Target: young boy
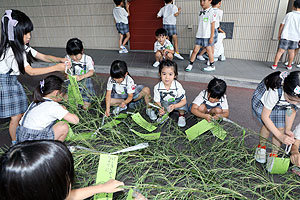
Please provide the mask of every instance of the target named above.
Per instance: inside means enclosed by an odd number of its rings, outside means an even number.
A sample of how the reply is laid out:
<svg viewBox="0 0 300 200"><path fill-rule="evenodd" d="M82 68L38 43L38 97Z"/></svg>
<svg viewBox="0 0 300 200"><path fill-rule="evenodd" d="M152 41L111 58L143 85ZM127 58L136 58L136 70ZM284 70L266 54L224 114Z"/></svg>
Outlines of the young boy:
<svg viewBox="0 0 300 200"><path fill-rule="evenodd" d="M181 10L181 7L177 8L177 6L173 4L173 0L164 0L166 5L160 9L160 10L157 15L157 18L163 17L163 28L167 30L168 37L172 37L172 39L174 42L175 53L174 56L181 60L184 60L184 58L179 54L178 41L177 33L176 28L176 17L180 14Z"/></svg>
<svg viewBox="0 0 300 200"><path fill-rule="evenodd" d="M288 50L288 62L287 69L290 70L292 69L292 62L294 58L295 54L295 50L299 47L298 43L300 39L300 0L295 0L293 6L293 11L288 13L285 17L282 23L280 24L278 36L278 40L280 40L279 47L277 53L275 57L274 64L270 67L274 70L277 69L277 66L280 58L285 51L286 50Z"/></svg>
<svg viewBox="0 0 300 200"><path fill-rule="evenodd" d="M159 28L161 29L157 29L155 33L157 41L154 44L154 49L156 62L153 65L153 67L158 67L161 61L164 59L173 60L174 48L172 44L167 38L167 31L163 28Z"/></svg>
<svg viewBox="0 0 300 200"><path fill-rule="evenodd" d="M195 44L192 55L191 56L189 65L184 69L188 72L192 70L194 61L195 61L196 56L201 47L205 47L207 51L209 57L210 65L203 69L205 71L214 71L215 69L214 63L214 59L212 47L214 44L217 38L215 36L215 27L216 15L213 11L211 5L212 0L200 0L200 4L204 11L200 11L199 17L199 21L198 30L196 35L196 39Z"/></svg>
<svg viewBox="0 0 300 200"><path fill-rule="evenodd" d="M123 8L124 4L123 0L114 0L114 2L116 5L116 6L113 10L113 15L116 22L116 27L119 33L120 38L119 40L119 44L120 50L119 48L119 53L128 53L128 51L125 46L125 45L128 41L130 37L128 21L128 16L130 15L129 8L130 4L128 2L126 5L126 10ZM127 35L126 36L123 42L123 35Z"/></svg>

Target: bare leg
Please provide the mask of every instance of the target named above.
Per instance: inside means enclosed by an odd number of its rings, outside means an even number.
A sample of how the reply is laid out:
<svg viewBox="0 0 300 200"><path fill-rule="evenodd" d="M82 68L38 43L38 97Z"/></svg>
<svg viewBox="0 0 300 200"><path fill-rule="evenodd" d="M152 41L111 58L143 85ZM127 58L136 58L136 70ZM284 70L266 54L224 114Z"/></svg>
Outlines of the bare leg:
<svg viewBox="0 0 300 200"><path fill-rule="evenodd" d="M199 55L201 56L206 52L206 48L203 48Z"/></svg>
<svg viewBox="0 0 300 200"><path fill-rule="evenodd" d="M191 62L194 62L196 58L196 56L200 49L200 46L199 45L195 45L193 51L193 52L190 59Z"/></svg>
<svg viewBox="0 0 300 200"><path fill-rule="evenodd" d="M53 126L54 136L56 141L57 140L64 141L67 136L69 129L68 124L65 122L61 121L57 123Z"/></svg>
<svg viewBox="0 0 300 200"><path fill-rule="evenodd" d="M162 61L163 57L160 51L157 51L155 54L155 60L159 62Z"/></svg>
<svg viewBox="0 0 300 200"><path fill-rule="evenodd" d="M130 32L126 33L126 36L124 40L122 45L125 46L128 41L130 38L130 33L128 33Z"/></svg>
<svg viewBox="0 0 300 200"><path fill-rule="evenodd" d="M261 146L267 145L266 144L266 142L270 134L270 131L263 125L261 129L260 130L260 140L259 144L261 144Z"/></svg>
<svg viewBox="0 0 300 200"><path fill-rule="evenodd" d="M295 56L295 49L288 49L288 66L291 66Z"/></svg>
<svg viewBox="0 0 300 200"><path fill-rule="evenodd" d="M119 43L119 48L121 49L123 38L123 34L120 33L119 36L120 36Z"/></svg>
<svg viewBox="0 0 300 200"><path fill-rule="evenodd" d="M166 58L169 60L173 60L173 54L169 53L166 55Z"/></svg>
<svg viewBox="0 0 300 200"><path fill-rule="evenodd" d="M175 52L179 53L177 52L179 52L178 43L178 39L177 35L172 35L173 40L174 42L174 46Z"/></svg>
<svg viewBox="0 0 300 200"><path fill-rule="evenodd" d="M206 47L209 58L210 63L213 63L214 62L214 58L213 53L212 46L208 46Z"/></svg>
<svg viewBox="0 0 300 200"><path fill-rule="evenodd" d="M149 103L151 99L150 88L148 87L144 87L140 93L138 97L139 98L134 99L134 101L138 101L139 100L143 97L144 97L145 102L148 108Z"/></svg>
<svg viewBox="0 0 300 200"><path fill-rule="evenodd" d="M17 114L19 115L12 116L9 124L9 130L10 136L12 141L15 141L16 139L16 130L23 115L24 114Z"/></svg>
<svg viewBox="0 0 300 200"><path fill-rule="evenodd" d="M279 48L276 54L274 62L274 65L278 65L278 63L282 55L285 51L284 49Z"/></svg>

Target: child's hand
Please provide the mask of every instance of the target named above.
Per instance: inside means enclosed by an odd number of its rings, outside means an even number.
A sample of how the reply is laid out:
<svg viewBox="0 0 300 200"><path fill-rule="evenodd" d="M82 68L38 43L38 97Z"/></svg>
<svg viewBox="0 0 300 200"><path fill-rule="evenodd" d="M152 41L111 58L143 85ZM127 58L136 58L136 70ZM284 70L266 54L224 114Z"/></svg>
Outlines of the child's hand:
<svg viewBox="0 0 300 200"><path fill-rule="evenodd" d="M134 199L135 200L149 200L147 198L142 195L142 194L138 192L134 192L134 196L135 194Z"/></svg>
<svg viewBox="0 0 300 200"><path fill-rule="evenodd" d="M126 4L126 8L129 9L130 5L130 3L128 1Z"/></svg>
<svg viewBox="0 0 300 200"><path fill-rule="evenodd" d="M126 105L127 104L123 101L120 105L120 107L124 108Z"/></svg>
<svg viewBox="0 0 300 200"><path fill-rule="evenodd" d="M112 193L120 191L122 191L125 189L123 188L119 188L119 186L123 186L124 184L125 183L115 180L112 179L106 182L107 183L96 185L99 186L99 191L101 187L101 192L108 193Z"/></svg>
<svg viewBox="0 0 300 200"><path fill-rule="evenodd" d="M292 154L290 158L292 163L295 165L298 165L296 166L300 167L300 153L295 153L297 154Z"/></svg>
<svg viewBox="0 0 300 200"><path fill-rule="evenodd" d="M181 12L182 8L180 7L178 7L178 12Z"/></svg>
<svg viewBox="0 0 300 200"><path fill-rule="evenodd" d="M279 140L285 144L289 145L294 143L295 141L294 136L286 135L281 135L279 139L278 137Z"/></svg>
<svg viewBox="0 0 300 200"><path fill-rule="evenodd" d="M173 104L169 105L169 106L167 110L168 112L172 112L175 108L175 106L176 105Z"/></svg>
<svg viewBox="0 0 300 200"><path fill-rule="evenodd" d="M64 72L66 68L66 65L68 69L72 66L69 66L64 63L57 63L59 64L55 65L57 67L57 71L63 71Z"/></svg>
<svg viewBox="0 0 300 200"><path fill-rule="evenodd" d="M210 114L206 114L204 118L205 119L209 122L211 121L212 117Z"/></svg>
<svg viewBox="0 0 300 200"><path fill-rule="evenodd" d="M294 137L294 133L290 130L285 130L286 135L290 135L288 136Z"/></svg>
<svg viewBox="0 0 300 200"><path fill-rule="evenodd" d="M105 114L108 118L110 115L110 109L109 109L105 111Z"/></svg>
<svg viewBox="0 0 300 200"><path fill-rule="evenodd" d="M210 38L209 40L209 44L212 44L213 42L213 38Z"/></svg>
<svg viewBox="0 0 300 200"><path fill-rule="evenodd" d="M165 114L164 108L161 108L159 111L159 115L161 116Z"/></svg>

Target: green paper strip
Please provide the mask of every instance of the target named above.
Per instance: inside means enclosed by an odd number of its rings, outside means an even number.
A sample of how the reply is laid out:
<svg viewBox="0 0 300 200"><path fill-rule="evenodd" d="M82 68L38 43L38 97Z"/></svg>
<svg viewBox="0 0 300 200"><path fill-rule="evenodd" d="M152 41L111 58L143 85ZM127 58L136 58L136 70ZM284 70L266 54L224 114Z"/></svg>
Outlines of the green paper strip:
<svg viewBox="0 0 300 200"><path fill-rule="evenodd" d="M211 131L213 135L222 140L224 140L226 138L227 134L227 133L221 126L217 125L214 125L216 126L212 128Z"/></svg>
<svg viewBox="0 0 300 200"><path fill-rule="evenodd" d="M105 154L101 154L97 173L96 184L102 184L106 182L111 179L115 179L118 161L118 156L114 155ZM94 196L94 200L112 200L113 194L111 193L101 193Z"/></svg>
<svg viewBox="0 0 300 200"><path fill-rule="evenodd" d="M110 128L119 124L120 123L122 122L118 120L113 120L111 121L107 123L103 126L102 127L100 127L105 129L106 128Z"/></svg>
<svg viewBox="0 0 300 200"><path fill-rule="evenodd" d="M128 114L122 113L118 114L120 115L113 117L116 119L124 119L128 117Z"/></svg>
<svg viewBox="0 0 300 200"><path fill-rule="evenodd" d="M72 133L74 134L69 134L69 132L65 140L68 141L79 141L92 139L96 138L96 135L93 135L93 132L88 132L90 133L84 133L76 134Z"/></svg>
<svg viewBox="0 0 300 200"><path fill-rule="evenodd" d="M71 105L76 105L76 107L78 103L79 104L84 105L81 93L80 92L77 80L76 79L74 76L68 75L68 77L70 81L70 85L68 87L68 99L70 98L69 102L73 104Z"/></svg>
<svg viewBox="0 0 300 200"><path fill-rule="evenodd" d="M133 189L130 189L128 192L128 194L126 200L133 200L133 191L134 193Z"/></svg>
<svg viewBox="0 0 300 200"><path fill-rule="evenodd" d="M146 121L140 114L141 113L137 113L131 116L134 121L140 126L146 130L150 132L154 131L157 127Z"/></svg>
<svg viewBox="0 0 300 200"><path fill-rule="evenodd" d="M189 141L193 140L194 139L200 135L204 133L214 127L214 124L213 123L209 123L207 120L203 119L203 120L199 122L185 131L186 134Z"/></svg>
<svg viewBox="0 0 300 200"><path fill-rule="evenodd" d="M156 140L160 138L161 132L156 133L144 134L143 134L132 129L131 130L131 131L140 137L147 140Z"/></svg>

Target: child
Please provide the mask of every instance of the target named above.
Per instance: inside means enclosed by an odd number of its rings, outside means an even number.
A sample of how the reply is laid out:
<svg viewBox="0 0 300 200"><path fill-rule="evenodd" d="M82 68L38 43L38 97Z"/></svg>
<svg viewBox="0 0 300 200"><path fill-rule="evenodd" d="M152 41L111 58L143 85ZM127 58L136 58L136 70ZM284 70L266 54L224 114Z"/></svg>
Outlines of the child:
<svg viewBox="0 0 300 200"><path fill-rule="evenodd" d="M124 185L124 183L116 180L110 180L105 183L78 189L71 189L74 181L74 161L71 153L65 144L59 141L43 140L41 141L28 141L12 146L0 159L0 187L1 199L15 199L30 200L34 199L53 200L53 199L60 200L78 200L85 199L99 193L112 193L125 190L119 187ZM147 200L144 196L137 192L136 200Z"/></svg>
<svg viewBox="0 0 300 200"><path fill-rule="evenodd" d="M218 79L219 78L214 78L209 82L207 90L202 90L199 94L195 99L192 104L191 112L196 116L199 117L206 119L209 122L213 119L217 120L224 117L227 118L229 115L229 109L226 96L225 94L227 86L224 80Z"/></svg>
<svg viewBox="0 0 300 200"><path fill-rule="evenodd" d="M198 30L196 35L196 39L195 44L192 55L191 56L189 65L184 69L188 72L192 70L194 61L195 61L196 56L201 47L205 47L207 51L209 58L209 64L210 65L205 68L202 69L205 71L215 71L214 61L213 50L212 48L217 39L217 30L215 30L215 27L216 15L213 11L212 7L210 5L212 1L213 0L200 0L200 4L204 11L200 11L199 17L199 21Z"/></svg>
<svg viewBox="0 0 300 200"><path fill-rule="evenodd" d="M294 133L295 138L295 142L292 146L291 151L291 162L295 165L299 167L300 167L300 155L299 151L300 141L300 124L298 124L295 129L293 133Z"/></svg>
<svg viewBox="0 0 300 200"><path fill-rule="evenodd" d="M211 6L212 4L212 9L216 16L215 26L215 30L216 28L218 32L216 33L217 35L217 40L214 46L213 47L214 57L214 61L218 61L218 59L221 55L221 61L225 61L226 59L224 55L224 49L223 44L222 42L224 38L226 38L225 32L220 28L220 22L222 21L223 15L223 11L220 9L222 0L212 0ZM202 55L206 52L206 48L203 48L203 49L197 57L197 59L201 60L205 60L204 56Z"/></svg>
<svg viewBox="0 0 300 200"><path fill-rule="evenodd" d="M155 33L157 41L154 44L154 49L156 62L153 65L153 67L158 67L161 61L164 59L173 60L174 48L172 44L167 38L167 31L163 28L159 28L161 29L157 29Z"/></svg>
<svg viewBox="0 0 300 200"><path fill-rule="evenodd" d="M123 0L114 0L114 2L116 5L116 6L113 10L113 15L116 22L116 27L119 33L120 38L119 41L119 53L128 53L128 51L125 46L128 41L130 37L128 21L128 16L130 16L129 7L130 5L128 1L126 4L126 9L123 8L124 4ZM124 39L124 42L123 39L123 35L126 35Z"/></svg>
<svg viewBox="0 0 300 200"><path fill-rule="evenodd" d="M106 116L110 116L110 106L118 106L113 110L113 114L118 115L122 111L127 109L127 105L131 102L135 102L144 97L145 102L147 106L151 99L150 90L149 88L142 85L136 85L133 80L128 71L126 62L118 60L116 60L111 64L110 75L107 83L106 100L106 113L105 111ZM157 117L152 109L146 108L146 113L151 120L156 120Z"/></svg>
<svg viewBox="0 0 300 200"><path fill-rule="evenodd" d="M293 134L291 130L292 126L300 101L300 71L295 71L290 73L277 71L269 75L263 79L254 92L252 99L252 108L253 114L263 125L260 131L260 143L256 149L255 156L256 161L260 163L266 163L266 141L271 131L273 134L272 143L280 148L281 142L288 144L292 144L295 142ZM273 149L270 156L277 156L278 149Z"/></svg>
<svg viewBox="0 0 300 200"><path fill-rule="evenodd" d="M83 98L84 104L83 109L88 109L88 108L91 104L91 97L95 95L95 92L91 78L94 74L94 63L91 57L85 54L84 55L84 50L83 46L82 41L77 38L72 38L67 42L66 49L68 55L66 57L71 60L72 65L71 69L72 75L75 75L77 80L81 84L80 91L81 94Z"/></svg>
<svg viewBox="0 0 300 200"><path fill-rule="evenodd" d="M280 25L278 35L278 40L280 40L279 48L275 57L274 64L270 67L274 70L277 69L277 66L280 58L285 51L286 50L288 50L288 56L289 54L287 69L290 70L292 69L292 62L294 58L295 54L295 50L299 47L298 43L300 39L300 24L298 23L300 20L300 0L295 0L293 6L293 11L288 13L285 17L283 21Z"/></svg>
<svg viewBox="0 0 300 200"><path fill-rule="evenodd" d="M56 123L56 120L64 119L69 122L75 124L79 123L79 118L74 114L69 113L66 109L57 102L61 101L61 91L63 80L55 75L51 75L46 78L40 81L39 86L35 90L33 95L34 101L29 107L22 118L16 132L17 143L28 140L40 140L44 139L64 141L67 135L69 129L67 124L61 121Z"/></svg>
<svg viewBox="0 0 300 200"><path fill-rule="evenodd" d="M181 7L177 8L177 6L173 4L173 0L164 0L166 5L160 9L160 10L157 15L157 18L163 17L163 28L166 29L168 36L168 37L172 37L172 39L174 42L175 52L174 56L181 60L185 60L184 59L179 53L178 42L176 27L176 17L180 14L181 10Z"/></svg>
<svg viewBox="0 0 300 200"><path fill-rule="evenodd" d="M159 111L160 116L165 114L165 108L168 112L172 112L174 110L179 110L178 126L183 127L187 124L184 116L185 112L188 112L187 103L185 93L185 91L180 83L176 79L178 75L177 66L175 62L169 60L165 60L160 63L159 68L159 75L161 79L159 83L154 86L154 102L161 107L162 107Z"/></svg>
<svg viewBox="0 0 300 200"><path fill-rule="evenodd" d="M66 66L64 62L69 60L65 58L60 58L40 53L29 46L29 42L31 37L31 32L33 29L33 25L29 17L21 11L15 10L6 10L2 18L1 23L0 59L0 118L6 118L10 117L11 119L9 126L9 131L13 145L16 141L16 129L23 113L26 111L28 105L27 102L27 98L24 89L17 79L21 72L23 75L25 72L30 75L39 75L57 71L64 71ZM59 63L51 67L39 68L32 68L30 64L34 57L47 62L57 62Z"/></svg>

